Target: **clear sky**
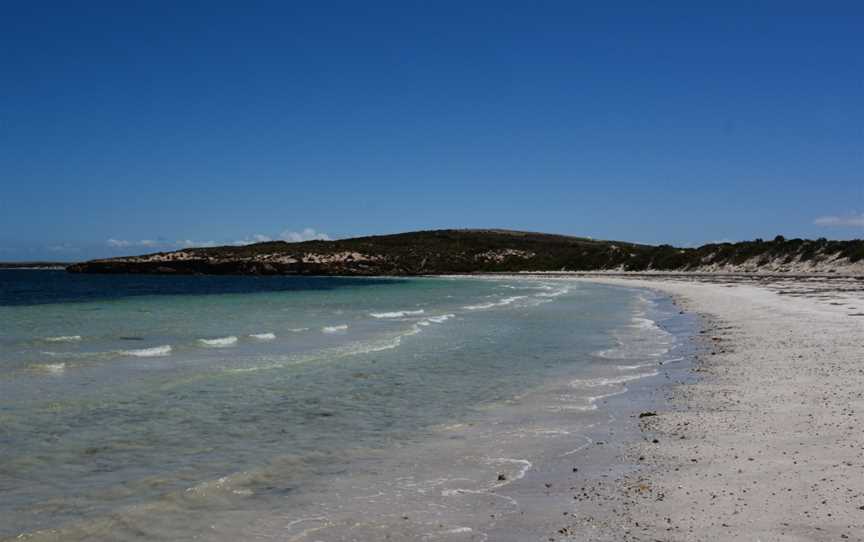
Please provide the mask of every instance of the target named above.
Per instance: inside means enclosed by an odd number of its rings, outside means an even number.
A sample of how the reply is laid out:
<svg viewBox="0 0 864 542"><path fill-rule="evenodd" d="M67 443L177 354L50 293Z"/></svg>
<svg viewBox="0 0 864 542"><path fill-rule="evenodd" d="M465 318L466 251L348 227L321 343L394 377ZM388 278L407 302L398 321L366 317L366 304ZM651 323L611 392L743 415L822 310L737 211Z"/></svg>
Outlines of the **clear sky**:
<svg viewBox="0 0 864 542"><path fill-rule="evenodd" d="M864 2L607 2L480 1L82 2L3 1L0 11L0 260L45 258L71 260L165 249L190 244L243 242L267 238L339 237L447 227L499 227L678 245L772 236L850 238L864 235Z"/></svg>

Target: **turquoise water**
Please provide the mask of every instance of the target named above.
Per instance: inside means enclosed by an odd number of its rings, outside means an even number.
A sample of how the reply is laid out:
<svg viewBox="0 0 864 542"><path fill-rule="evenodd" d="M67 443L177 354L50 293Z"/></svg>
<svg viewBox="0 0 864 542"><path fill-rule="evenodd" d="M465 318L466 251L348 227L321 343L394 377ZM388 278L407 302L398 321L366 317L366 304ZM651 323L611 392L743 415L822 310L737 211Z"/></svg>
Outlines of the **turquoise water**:
<svg viewBox="0 0 864 542"><path fill-rule="evenodd" d="M207 539L249 538L248 528L265 515L284 519L284 525L267 524L273 540L299 516L349 497L324 489L337 480L351 480L358 467L440 439L440 427L484 415L564 374L576 383L563 401L573 422L591 419L599 389L655 374L650 368L669 351L675 338L655 326L657 302L636 291L549 280L270 278L77 277L49 271L0 272L0 442L0 538L29 533L36 538L158 540L193 539L209 528ZM407 472L365 476L363 491L415 472L406 466Z"/></svg>

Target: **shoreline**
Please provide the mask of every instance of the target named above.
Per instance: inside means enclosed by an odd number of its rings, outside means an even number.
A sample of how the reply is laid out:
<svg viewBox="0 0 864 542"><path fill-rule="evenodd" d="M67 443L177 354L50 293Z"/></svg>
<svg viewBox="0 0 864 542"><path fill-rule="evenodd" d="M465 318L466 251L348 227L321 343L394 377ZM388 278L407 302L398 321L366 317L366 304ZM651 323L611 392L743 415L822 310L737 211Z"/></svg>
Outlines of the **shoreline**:
<svg viewBox="0 0 864 542"><path fill-rule="evenodd" d="M641 464L639 471L625 475L592 496L593 503L574 514L576 520L564 540L864 540L864 434L860 426L860 413L864 408L864 287L845 277L817 278L759 277L760 285L751 284L752 278L687 276L653 277L566 277L570 280L652 289L669 295L686 310L703 315L705 326L701 333L712 348L697 357L693 370L701 376L696 383L673 386L671 409L639 421L645 438L632 441L623 459Z"/></svg>
<svg viewBox="0 0 864 542"><path fill-rule="evenodd" d="M668 276L645 278L551 276L533 276L544 283L608 285L606 304L617 289L630 290L652 308L650 313L634 312L636 328L649 321L678 338L676 351L646 364L617 366L626 373L572 375L564 365L535 387L453 423L430 427L424 438L387 449L362 449L357 462L338 462L338 477L322 479L309 495L292 493L309 515L235 510L224 540L238 533L278 533L287 540L376 540L385 531L397 539L518 541L533 540L862 540L864 512L864 442L857 419L864 406L864 363L860 360L864 335L864 282L836 277L796 280L785 277L753 283L751 277ZM315 494L360 495L368 504L353 508L354 499L338 500L321 510ZM128 520L145 522L149 507L134 507ZM579 318L578 308L558 313L558 319ZM531 280L528 274L484 278ZM409 475L390 479L388 473L405 471ZM556 410L563 400L576 408ZM37 539L52 539L53 533L38 533Z"/></svg>
<svg viewBox="0 0 864 542"><path fill-rule="evenodd" d="M496 386L498 392L452 416L372 444L358 441L342 450L329 450L329 459L319 465L314 457L272 455L250 467L167 491L160 496L115 509L109 516L89 517L26 533L32 540L106 539L129 526L143 532L170 534L170 539L189 539L196 522L184 523L186 502L194 503L203 514L230 505L198 533L215 540L247 539L253 534L288 540L380 540L385 531L395 540L434 540L458 542L470 540L545 540L565 529L573 509L573 488L593 486L633 470L637 465L618 462L628 442L639 436L638 412L657 409L665 396L670 376L685 375L692 355L670 352L670 347L687 341L670 341L668 336L693 337L695 325L692 315L681 316L668 297L636 289L571 284L533 288L548 320L560 323L562 336L551 336L549 344L534 330L518 324L508 312L466 312L492 330L511 324L524 335L522 359L531 360L523 371L544 376L513 389ZM586 300L579 291L564 304L550 302L570 290L584 290L592 308L593 331L583 335L577 320ZM378 359L346 368L339 380L376 378ZM508 298L493 307L505 307L518 297L493 285L479 290ZM463 358L467 363L489 351L484 346ZM475 337L503 339L505 335L482 333ZM161 518L151 526L152 516Z"/></svg>

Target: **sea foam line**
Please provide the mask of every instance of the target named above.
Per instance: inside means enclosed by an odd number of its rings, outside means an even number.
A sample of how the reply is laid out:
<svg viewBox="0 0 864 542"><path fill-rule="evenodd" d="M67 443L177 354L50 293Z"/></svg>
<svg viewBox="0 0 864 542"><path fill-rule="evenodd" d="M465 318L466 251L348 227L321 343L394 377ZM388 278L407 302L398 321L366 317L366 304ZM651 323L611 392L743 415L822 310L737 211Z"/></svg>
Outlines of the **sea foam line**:
<svg viewBox="0 0 864 542"><path fill-rule="evenodd" d="M616 384L620 384L626 382L655 376L659 375L659 371L656 370L648 372L616 377L609 377L589 379L578 379L571 381L570 385L573 387L585 387L589 388L598 387Z"/></svg>
<svg viewBox="0 0 864 542"><path fill-rule="evenodd" d="M261 340L273 340L277 337L274 333L268 332L266 333L258 333L250 334L249 337L254 339Z"/></svg>
<svg viewBox="0 0 864 542"><path fill-rule="evenodd" d="M441 496L448 497L469 494L479 495L480 494L503 499L511 503L514 507L518 507L518 501L512 497L491 492L523 478L534 465L529 461L524 459L506 458L487 458L485 462L489 464L512 463L521 464L521 467L517 473L508 479L493 484L486 488L477 490L465 488L446 489L441 491Z"/></svg>
<svg viewBox="0 0 864 542"><path fill-rule="evenodd" d="M416 310L405 310L389 312L374 313L370 313L370 316L380 319L397 318L402 318L406 316L413 316L422 314L426 311L422 309Z"/></svg>
<svg viewBox="0 0 864 542"><path fill-rule="evenodd" d="M349 325L345 324L340 325L322 327L321 332L330 334L342 332L347 331Z"/></svg>
<svg viewBox="0 0 864 542"><path fill-rule="evenodd" d="M492 308L500 306L506 306L511 304L518 300L527 298L529 296L511 296L503 299L497 302L492 302L474 305L463 306L464 309L469 310L480 310Z"/></svg>
<svg viewBox="0 0 864 542"><path fill-rule="evenodd" d="M645 364L625 365L620 365L616 366L617 369L622 371L629 370L633 370L656 365L653 363L643 363Z"/></svg>
<svg viewBox="0 0 864 542"><path fill-rule="evenodd" d="M398 348L401 344L403 338L420 332L419 327L413 326L411 329L394 337L368 342L360 342L329 349L313 354L308 354L296 356L292 356L260 365L247 367L232 367L223 371L227 373L244 373L278 369L288 366L304 364L319 361L340 359L346 357L384 351Z"/></svg>

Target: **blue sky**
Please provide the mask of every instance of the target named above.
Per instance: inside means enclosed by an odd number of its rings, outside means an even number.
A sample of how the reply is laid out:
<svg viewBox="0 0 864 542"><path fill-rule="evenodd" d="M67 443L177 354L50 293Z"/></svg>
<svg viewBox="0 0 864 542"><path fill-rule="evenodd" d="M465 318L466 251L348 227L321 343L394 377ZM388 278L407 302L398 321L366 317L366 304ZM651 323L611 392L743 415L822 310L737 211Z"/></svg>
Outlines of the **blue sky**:
<svg viewBox="0 0 864 542"><path fill-rule="evenodd" d="M267 238L338 237L448 227L503 227L652 243L694 245L717 240L775 236L851 238L864 234L864 6L859 2L603 2L4 2L0 11L0 259L76 259L144 252L193 244L244 242Z"/></svg>

